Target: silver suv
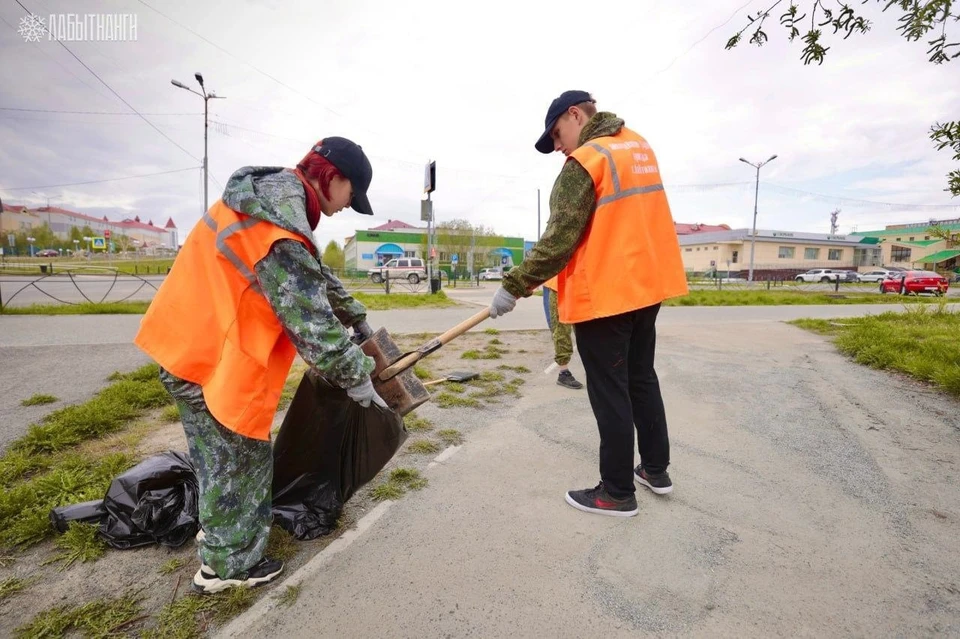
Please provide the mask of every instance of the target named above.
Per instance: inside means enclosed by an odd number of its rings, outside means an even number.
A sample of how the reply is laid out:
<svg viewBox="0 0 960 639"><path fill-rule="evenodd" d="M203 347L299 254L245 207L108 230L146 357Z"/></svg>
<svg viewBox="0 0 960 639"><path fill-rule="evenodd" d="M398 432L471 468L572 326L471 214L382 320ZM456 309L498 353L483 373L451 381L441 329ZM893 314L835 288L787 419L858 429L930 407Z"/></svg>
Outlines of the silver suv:
<svg viewBox="0 0 960 639"><path fill-rule="evenodd" d="M381 267L372 268L368 273L371 279L374 283L381 284L388 276L390 280L398 279L405 279L414 285L427 278L427 273L424 261L420 258L398 258L391 260Z"/></svg>

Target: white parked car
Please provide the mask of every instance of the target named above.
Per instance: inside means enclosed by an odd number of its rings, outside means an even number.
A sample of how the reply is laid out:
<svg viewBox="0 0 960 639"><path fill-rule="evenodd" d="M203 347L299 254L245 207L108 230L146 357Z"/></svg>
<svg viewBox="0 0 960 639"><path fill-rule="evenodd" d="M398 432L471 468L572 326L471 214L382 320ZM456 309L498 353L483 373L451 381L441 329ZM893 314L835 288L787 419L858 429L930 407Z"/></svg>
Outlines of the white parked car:
<svg viewBox="0 0 960 639"><path fill-rule="evenodd" d="M427 278L427 271L424 261L420 258L398 258L391 260L381 267L377 267L370 270L368 274L373 282L379 284L383 282L389 273L389 279L405 279L414 285Z"/></svg>
<svg viewBox="0 0 960 639"><path fill-rule="evenodd" d="M501 268L483 268L478 275L480 280L502 280L502 276L503 276Z"/></svg>
<svg viewBox="0 0 960 639"><path fill-rule="evenodd" d="M886 269L874 269L869 271L860 273L858 275L858 282L869 282L876 283L888 278L893 271Z"/></svg>
<svg viewBox="0 0 960 639"><path fill-rule="evenodd" d="M812 269L804 273L799 274L794 278L798 282L836 282L840 277L840 273L835 270L827 268L819 268L817 269Z"/></svg>

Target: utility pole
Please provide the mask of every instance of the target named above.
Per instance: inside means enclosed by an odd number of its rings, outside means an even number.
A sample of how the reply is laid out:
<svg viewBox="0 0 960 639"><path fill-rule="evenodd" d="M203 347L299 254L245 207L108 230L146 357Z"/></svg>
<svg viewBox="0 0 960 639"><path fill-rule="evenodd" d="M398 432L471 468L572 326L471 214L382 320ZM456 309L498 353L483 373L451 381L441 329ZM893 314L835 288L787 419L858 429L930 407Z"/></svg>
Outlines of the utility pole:
<svg viewBox="0 0 960 639"><path fill-rule="evenodd" d="M424 181L424 192L428 197L421 201L421 220L427 222L427 271L429 284L433 293L433 223L434 219L431 193L435 190L436 184L436 161L428 161L425 166Z"/></svg>
<svg viewBox="0 0 960 639"><path fill-rule="evenodd" d="M739 160L752 166L756 169L755 205L754 209L751 242L750 260L749 267L748 281L753 283L754 275L754 261L755 249L756 227L758 208L759 176L760 168L779 157L775 154L763 162L759 164L752 163L741 157Z"/></svg>
<svg viewBox="0 0 960 639"><path fill-rule="evenodd" d="M830 217L831 223L831 229L830 234L835 235L838 230L838 217L841 209L837 208L832 212Z"/></svg>
<svg viewBox="0 0 960 639"><path fill-rule="evenodd" d="M208 199L208 169L209 165L208 156L208 103L210 99L224 99L226 96L218 96L212 91L205 91L203 76L198 71L194 76L200 85L201 91L199 92L176 80L171 80L172 85L198 95L204 99L204 152L203 161L204 183L204 201L202 214L207 212L209 206Z"/></svg>

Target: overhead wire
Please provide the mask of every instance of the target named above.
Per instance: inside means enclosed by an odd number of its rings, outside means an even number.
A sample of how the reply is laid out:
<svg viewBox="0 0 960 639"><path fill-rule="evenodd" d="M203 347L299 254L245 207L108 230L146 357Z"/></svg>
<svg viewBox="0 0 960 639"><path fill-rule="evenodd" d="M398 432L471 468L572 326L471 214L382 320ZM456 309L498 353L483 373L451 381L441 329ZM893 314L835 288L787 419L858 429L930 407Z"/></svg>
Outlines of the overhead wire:
<svg viewBox="0 0 960 639"><path fill-rule="evenodd" d="M188 167L179 169L150 173L95 180L77 182L54 184L11 187L0 187L0 190L9 191L13 191L35 189L43 189L72 186L87 185L141 178L165 175L195 170L197 167Z"/></svg>
<svg viewBox="0 0 960 639"><path fill-rule="evenodd" d="M156 126L128 102L92 69L86 64L68 47L61 40L57 39L55 41L63 48L109 90L118 99L132 111L136 113L142 120L168 141L193 159L199 161L199 159ZM19 0L15 0L20 7L30 15L35 15ZM41 23L45 31L52 36L47 27Z"/></svg>

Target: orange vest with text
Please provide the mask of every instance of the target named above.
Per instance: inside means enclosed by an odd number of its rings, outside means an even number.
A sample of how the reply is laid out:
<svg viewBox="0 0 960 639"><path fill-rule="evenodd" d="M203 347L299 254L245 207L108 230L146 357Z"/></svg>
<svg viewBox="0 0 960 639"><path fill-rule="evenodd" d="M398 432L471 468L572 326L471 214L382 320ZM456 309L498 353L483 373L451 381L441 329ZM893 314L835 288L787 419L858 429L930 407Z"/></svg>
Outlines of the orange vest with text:
<svg viewBox="0 0 960 639"><path fill-rule="evenodd" d="M189 234L173 265L142 320L134 343L173 375L200 385L209 411L220 424L237 433L251 438L270 441L270 430L284 384L296 352L268 301L260 291L255 274L255 266L278 240L289 239L300 241L310 250L310 242L303 237L265 221L236 212L220 200L215 203Z"/></svg>
<svg viewBox="0 0 960 639"><path fill-rule="evenodd" d="M658 304L666 299L687 294L688 289L677 235L655 156L649 144L637 134L624 127L617 135L592 139L570 154L589 173L594 183L596 196L596 209L571 259L558 276L559 314L561 323L571 324L617 315Z"/></svg>
<svg viewBox="0 0 960 639"><path fill-rule="evenodd" d="M553 291L558 291L558 283L559 275L557 275L542 284L543 287L549 289Z"/></svg>

